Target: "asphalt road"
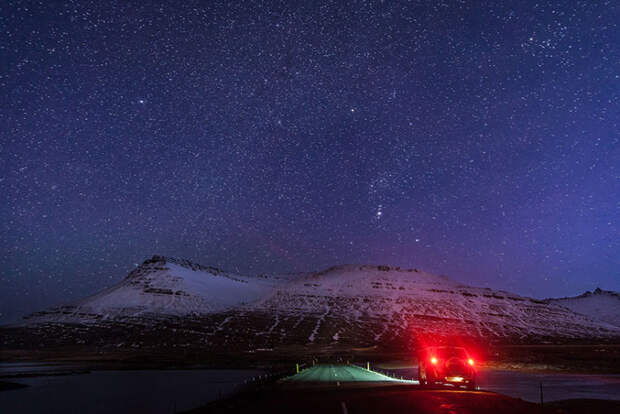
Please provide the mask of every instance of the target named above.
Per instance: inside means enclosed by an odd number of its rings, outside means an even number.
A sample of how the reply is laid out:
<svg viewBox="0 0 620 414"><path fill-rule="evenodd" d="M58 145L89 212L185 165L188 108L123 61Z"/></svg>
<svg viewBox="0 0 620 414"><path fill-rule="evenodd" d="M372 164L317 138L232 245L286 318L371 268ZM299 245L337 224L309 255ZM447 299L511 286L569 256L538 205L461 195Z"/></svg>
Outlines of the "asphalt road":
<svg viewBox="0 0 620 414"><path fill-rule="evenodd" d="M275 384L225 400L213 403L195 412L204 413L236 412L241 413L337 413L341 414L360 413L399 413L403 412L422 413L487 413L518 414L542 412L537 405L497 394L485 392L474 392L451 390L422 390L416 381L405 381L397 379L353 365L317 365L306 369L298 374L286 378Z"/></svg>
<svg viewBox="0 0 620 414"><path fill-rule="evenodd" d="M284 379L284 382L296 383L297 382L315 382L319 383L326 382L378 382L401 383L419 383L416 381L405 381L393 378L380 373L365 369L355 365L343 365L321 364L305 369L298 374Z"/></svg>
<svg viewBox="0 0 620 414"><path fill-rule="evenodd" d="M247 391L227 399L214 402L190 413L292 413L296 414L313 413L328 414L405 413L428 414L485 414L489 413L514 414L546 414L608 412L620 412L620 401L586 401L572 402L562 405L541 405L491 392L454 389L423 389L414 381L404 381L396 379L352 365L319 365L306 369L298 374L261 388Z"/></svg>
<svg viewBox="0 0 620 414"><path fill-rule="evenodd" d="M417 385L382 385L369 383L363 387L328 387L304 389L289 389L285 387L242 395L226 400L219 401L192 412L196 413L293 413L297 414L310 413L330 414L391 413L448 414L483 413L519 414L556 412L542 409L535 404L493 393L473 391L437 390L421 390Z"/></svg>

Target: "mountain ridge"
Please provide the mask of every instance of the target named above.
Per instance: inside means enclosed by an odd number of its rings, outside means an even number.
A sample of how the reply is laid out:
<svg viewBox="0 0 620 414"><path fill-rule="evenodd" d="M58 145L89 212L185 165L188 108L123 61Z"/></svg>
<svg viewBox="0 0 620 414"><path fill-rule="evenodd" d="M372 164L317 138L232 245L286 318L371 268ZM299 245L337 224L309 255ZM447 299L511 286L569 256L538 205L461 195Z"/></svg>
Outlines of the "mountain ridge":
<svg viewBox="0 0 620 414"><path fill-rule="evenodd" d="M213 334L224 335L231 340L240 336L257 337L269 344L280 343L374 343L384 341L401 341L415 332L465 335L494 338L563 337L571 338L620 336L620 328L610 323L598 321L560 305L503 291L464 285L444 276L438 276L420 270L381 265L335 265L321 271L295 274L244 276L183 259L155 255L134 269L118 284L75 303L34 313L25 318L25 325L58 324L75 324L87 326L114 324L152 325L171 318L180 326L198 318Z"/></svg>

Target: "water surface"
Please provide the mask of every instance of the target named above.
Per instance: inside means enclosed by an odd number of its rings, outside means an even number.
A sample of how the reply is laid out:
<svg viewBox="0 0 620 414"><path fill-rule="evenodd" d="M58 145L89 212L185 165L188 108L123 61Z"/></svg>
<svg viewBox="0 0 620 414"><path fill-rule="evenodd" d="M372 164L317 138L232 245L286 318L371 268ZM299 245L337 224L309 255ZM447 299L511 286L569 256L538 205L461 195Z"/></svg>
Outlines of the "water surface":
<svg viewBox="0 0 620 414"><path fill-rule="evenodd" d="M241 370L124 370L122 371L94 371L87 374L12 378L4 380L29 385L25 388L0 392L0 413L5 414L18 413L22 414L49 413L119 414L140 412L159 413L171 413L194 408L231 393L237 385L261 373L259 371Z"/></svg>
<svg viewBox="0 0 620 414"><path fill-rule="evenodd" d="M614 375L543 373L536 373L519 371L499 370L479 370L478 384L481 390L491 391L533 402L540 402L540 388L542 383L543 401L551 401L569 399L580 399L584 398L620 400L620 375ZM404 369L394 369L384 371L399 377L417 379L417 367Z"/></svg>

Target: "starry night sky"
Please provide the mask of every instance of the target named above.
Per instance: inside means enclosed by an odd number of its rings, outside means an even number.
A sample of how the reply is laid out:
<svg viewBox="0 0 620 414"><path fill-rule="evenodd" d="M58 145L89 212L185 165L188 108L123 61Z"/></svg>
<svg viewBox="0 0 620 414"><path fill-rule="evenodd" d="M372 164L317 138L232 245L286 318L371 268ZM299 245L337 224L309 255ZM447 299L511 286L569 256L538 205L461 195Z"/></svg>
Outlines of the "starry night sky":
<svg viewBox="0 0 620 414"><path fill-rule="evenodd" d="M7 1L0 8L0 320L54 304L75 300L121 280L136 265L154 254L175 256L241 273L308 271L343 263L376 263L419 268L470 284L502 289L537 297L573 295L598 287L620 291L620 57L619 4L614 1L449 1L321 2L123 1Z"/></svg>

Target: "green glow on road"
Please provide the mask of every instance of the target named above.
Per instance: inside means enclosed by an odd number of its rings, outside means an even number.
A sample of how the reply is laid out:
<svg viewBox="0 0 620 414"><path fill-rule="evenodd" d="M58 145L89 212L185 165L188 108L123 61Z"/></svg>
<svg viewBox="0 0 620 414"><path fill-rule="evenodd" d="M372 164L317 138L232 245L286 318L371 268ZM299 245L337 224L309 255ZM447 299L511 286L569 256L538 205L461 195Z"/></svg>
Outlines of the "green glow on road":
<svg viewBox="0 0 620 414"><path fill-rule="evenodd" d="M301 382L387 382L410 383L418 383L417 381L396 379L383 374L365 369L355 365L317 365L306 369L295 375L285 378L284 381Z"/></svg>

